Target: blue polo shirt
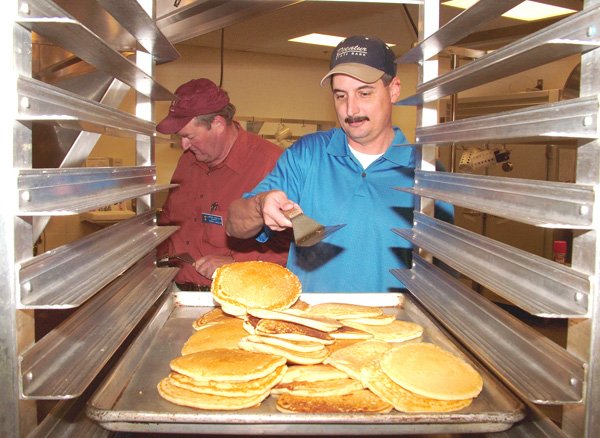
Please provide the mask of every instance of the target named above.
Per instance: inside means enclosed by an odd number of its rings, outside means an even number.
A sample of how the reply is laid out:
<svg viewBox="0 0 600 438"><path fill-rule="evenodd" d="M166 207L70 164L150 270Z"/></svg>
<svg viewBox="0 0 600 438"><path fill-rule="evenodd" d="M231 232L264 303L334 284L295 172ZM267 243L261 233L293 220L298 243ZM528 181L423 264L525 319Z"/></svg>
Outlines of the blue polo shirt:
<svg viewBox="0 0 600 438"><path fill-rule="evenodd" d="M276 189L285 192L290 199L298 203L306 214L324 225L347 224L343 228L312 247L291 247L287 267L298 276L305 292L383 292L400 290L404 286L388 271L393 268L409 268L411 253L411 244L394 233L391 228L412 228L414 196L394 189L400 186L412 186L414 181L415 151L399 128L394 128L395 135L393 145L406 145L399 147L389 147L385 153L365 169L353 155L349 149L346 135L342 129L336 128L331 130L306 135L285 151L270 174L251 192L243 196L250 197L262 192Z"/></svg>

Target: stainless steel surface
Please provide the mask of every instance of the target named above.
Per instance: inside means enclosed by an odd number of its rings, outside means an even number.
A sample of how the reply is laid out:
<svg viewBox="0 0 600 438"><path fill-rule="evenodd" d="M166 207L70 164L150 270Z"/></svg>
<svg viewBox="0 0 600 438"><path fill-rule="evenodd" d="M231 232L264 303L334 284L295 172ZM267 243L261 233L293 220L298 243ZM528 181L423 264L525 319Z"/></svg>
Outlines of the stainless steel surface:
<svg viewBox="0 0 600 438"><path fill-rule="evenodd" d="M50 0L37 0L26 4L28 8L19 8L20 15L18 22L29 29L38 33L63 48L69 51L100 70L108 72L141 93L155 100L174 100L174 95L132 62L105 42L65 11Z"/></svg>
<svg viewBox="0 0 600 438"><path fill-rule="evenodd" d="M291 4L298 3L298 0L260 0L256 1L238 0L184 0L177 5L169 0L158 0L156 23L171 43L177 43L215 30L222 29L234 23L261 13L266 13Z"/></svg>
<svg viewBox="0 0 600 438"><path fill-rule="evenodd" d="M169 360L178 356L185 340L193 333L192 322L213 305L210 293L181 293L182 304L176 306L176 300L167 301L162 314L170 313L163 326L156 324L142 334L140 343L135 342L127 355L88 403L88 415L110 430L153 432L215 433L222 434L308 434L341 435L457 432L479 432L505 430L523 417L523 405L501 386L483 369L474 364L484 377L484 390L470 407L462 411L446 414L433 413L408 414L395 411L389 414L329 414L325 415L283 414L276 410L273 397L268 398L260 407L236 411L202 411L169 403L158 395L156 384L169 373ZM442 333L408 297L397 294L324 294L312 293L302 295L303 300L311 303L335 300L347 302L353 298L356 303L386 306L401 300L402 305L386 308L386 312L394 313L400 319L411 320L423 325L426 330L422 340L433 342L462 356L462 352Z"/></svg>
<svg viewBox="0 0 600 438"><path fill-rule="evenodd" d="M291 210L283 211L284 215L291 220L293 229L294 241L297 246L303 247L307 247L315 245L328 236L345 226L344 224L324 226L308 216L304 214L298 209L295 208Z"/></svg>
<svg viewBox="0 0 600 438"><path fill-rule="evenodd" d="M398 102L399 105L418 105L425 102L429 102L514 74L578 53L593 49L600 45L600 34L589 30L595 28L596 24L600 19L600 7L596 6L577 13L520 40L494 51L487 55L439 77L422 83L417 86L417 93Z"/></svg>
<svg viewBox="0 0 600 438"><path fill-rule="evenodd" d="M578 403L582 401L585 370L585 363L577 358L543 335L503 310L456 279L415 254L413 258L413 267L409 270L393 269L392 273L405 285L422 305L485 364L491 369L516 392L533 403L546 404Z"/></svg>
<svg viewBox="0 0 600 438"><path fill-rule="evenodd" d="M45 83L30 78L20 77L18 81L18 90L20 102L18 119L25 122L30 121L43 122L65 128L115 136L130 137L141 135L151 136L155 135L155 124L119 110L93 101L88 101L77 95Z"/></svg>
<svg viewBox="0 0 600 438"><path fill-rule="evenodd" d="M176 268L155 268L155 254L150 254L91 299L75 313L22 354L20 360L19 373L22 383L22 397L36 399L69 399L81 395L114 353L165 290L177 272Z"/></svg>
<svg viewBox="0 0 600 438"><path fill-rule="evenodd" d="M593 186L576 184L501 177L440 172L429 172L417 170L415 174L415 188L396 187L397 190L411 192L419 195L446 201L456 205L542 227L585 229L593 227L598 219L594 217L595 190Z"/></svg>
<svg viewBox="0 0 600 438"><path fill-rule="evenodd" d="M469 35L480 26L492 19L496 18L520 3L522 0L507 0L500 2L496 0L480 0L473 6L465 10L451 21L442 26L439 30L418 43L414 48L405 53L396 60L397 63L413 63L431 58L439 53L445 48L452 45L464 37Z"/></svg>
<svg viewBox="0 0 600 438"><path fill-rule="evenodd" d="M122 167L47 169L23 169L18 172L19 206L21 215L58 215L71 214L91 210L102 206L109 205L138 196L174 187L176 185L155 185L155 167Z"/></svg>
<svg viewBox="0 0 600 438"><path fill-rule="evenodd" d="M180 55L172 44L158 28L153 19L142 7L138 1L126 0L97 0L98 3L106 10L123 26L133 35L141 46L152 55L156 63L160 64L178 59Z"/></svg>
<svg viewBox="0 0 600 438"><path fill-rule="evenodd" d="M454 142L459 143L475 143L486 142L505 143L511 139L511 143L526 142L550 142L569 139L592 139L598 136L599 132L598 124L599 104L597 95L575 99L568 100L487 116L482 116L430 126L424 126L416 129L416 142L425 144L429 143L446 144Z"/></svg>
<svg viewBox="0 0 600 438"><path fill-rule="evenodd" d="M82 304L110 282L129 268L137 261L176 231L179 227L157 227L154 212L149 212L103 229L80 239L19 263L17 274L19 288L19 308L72 308Z"/></svg>
<svg viewBox="0 0 600 438"><path fill-rule="evenodd" d="M393 229L397 234L429 252L434 256L478 283L483 285L531 314L543 317L563 318L587 316L592 286L590 276L574 270L569 267L518 249L494 240L415 212L415 220L413 229Z"/></svg>

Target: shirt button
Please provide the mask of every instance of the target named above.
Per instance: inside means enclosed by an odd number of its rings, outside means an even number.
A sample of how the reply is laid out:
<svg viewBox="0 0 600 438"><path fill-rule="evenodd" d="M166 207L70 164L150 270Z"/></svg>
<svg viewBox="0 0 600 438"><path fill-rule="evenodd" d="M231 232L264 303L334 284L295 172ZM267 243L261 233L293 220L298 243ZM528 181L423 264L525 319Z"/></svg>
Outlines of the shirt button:
<svg viewBox="0 0 600 438"><path fill-rule="evenodd" d="M367 175L366 172L362 172L361 176L364 177L368 176Z"/></svg>

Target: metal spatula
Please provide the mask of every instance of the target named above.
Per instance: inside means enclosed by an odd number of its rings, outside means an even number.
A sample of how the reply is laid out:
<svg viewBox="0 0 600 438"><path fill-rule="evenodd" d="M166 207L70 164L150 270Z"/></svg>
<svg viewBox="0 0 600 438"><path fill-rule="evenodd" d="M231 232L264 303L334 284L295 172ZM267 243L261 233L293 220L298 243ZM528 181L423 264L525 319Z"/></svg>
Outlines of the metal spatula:
<svg viewBox="0 0 600 438"><path fill-rule="evenodd" d="M182 262L191 264L195 264L195 259L191 255L187 253L175 254L177 255L166 256L158 260L157 261L157 266L161 267L162 266L175 266L179 263Z"/></svg>
<svg viewBox="0 0 600 438"><path fill-rule="evenodd" d="M291 220L293 227L294 241L297 246L306 247L312 246L319 242L334 232L335 232L345 226L344 224L329 226L324 226L313 219L305 215L299 209L295 208L287 211L283 211L284 215Z"/></svg>

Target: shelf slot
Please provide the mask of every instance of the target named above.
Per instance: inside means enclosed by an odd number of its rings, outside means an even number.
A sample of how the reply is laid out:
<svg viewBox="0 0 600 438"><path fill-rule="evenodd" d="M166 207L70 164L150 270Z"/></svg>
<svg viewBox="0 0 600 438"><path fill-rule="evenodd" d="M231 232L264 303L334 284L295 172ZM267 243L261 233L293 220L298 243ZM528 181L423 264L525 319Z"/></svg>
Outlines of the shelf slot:
<svg viewBox="0 0 600 438"><path fill-rule="evenodd" d="M181 57L175 48L159 29L151 18L136 0L95 0L117 20L127 31L133 35L142 47L152 54L157 64L173 61Z"/></svg>
<svg viewBox="0 0 600 438"><path fill-rule="evenodd" d="M598 47L600 43L600 33L593 31L600 20L600 3L577 13L543 29L497 50L441 76L417 86L417 93L398 102L397 105L420 105L438 100L442 97L451 95L554 61Z"/></svg>
<svg viewBox="0 0 600 438"><path fill-rule="evenodd" d="M441 172L432 172L415 170L415 187L395 187L399 190L448 202L452 204L539 227L577 229L590 229L594 227L597 220L593 217L596 192L595 186L556 182Z"/></svg>
<svg viewBox="0 0 600 438"><path fill-rule="evenodd" d="M472 6L461 13L437 31L421 42L396 60L397 63L415 63L426 60L438 54L445 48L450 46L459 41L473 32L480 26L500 16L504 13L521 3L523 0L506 0L502 1L492 0L480 0Z"/></svg>
<svg viewBox="0 0 600 438"><path fill-rule="evenodd" d="M135 137L140 134L151 136L155 136L155 124L138 118L132 115L103 104L84 98L76 94L39 81L20 76L17 83L20 106L17 120L26 122L33 121L51 124L64 128L104 134L121 137Z"/></svg>
<svg viewBox="0 0 600 438"><path fill-rule="evenodd" d="M155 185L155 177L156 171L154 166L134 167L71 168L57 169L19 169L18 174L19 208L18 216L45 216L74 214L94 209L170 188L177 185Z"/></svg>
<svg viewBox="0 0 600 438"><path fill-rule="evenodd" d="M18 281L20 289L20 308L36 309L45 308L70 308L79 306L162 242L179 228L174 226L158 227L155 222L155 211L150 211L91 234L77 241L60 247L18 264Z"/></svg>
<svg viewBox="0 0 600 438"><path fill-rule="evenodd" d="M583 395L584 363L534 329L467 287L458 280L413 253L413 269L396 269L390 270L425 307L437 319L501 379L512 389L534 404L554 404L581 403Z"/></svg>
<svg viewBox="0 0 600 438"><path fill-rule="evenodd" d="M155 254L150 254L91 299L75 313L36 343L23 354L20 361L20 374L22 381L22 399L68 399L80 396L118 348L161 295L177 273L178 268L155 268Z"/></svg>
<svg viewBox="0 0 600 438"><path fill-rule="evenodd" d="M494 142L498 143L510 141L511 143L528 142L546 143L556 141L578 139L595 139L600 135L598 127L599 103L598 96L589 96L494 114L490 116L481 116L424 127L420 127L416 129L417 142L421 144L432 144L469 143Z"/></svg>
<svg viewBox="0 0 600 438"><path fill-rule="evenodd" d="M536 316L562 318L575 317L579 318L587 316L589 297L592 287L589 276L549 260L422 214L415 212L413 229L393 229L395 233L429 252L435 257L523 309Z"/></svg>
<svg viewBox="0 0 600 438"><path fill-rule="evenodd" d="M175 96L132 62L105 42L90 30L65 11L50 0L37 0L33 2L29 2L23 7L19 8L19 15L16 22L30 30L36 32L100 70L108 73L153 100L174 100Z"/></svg>

